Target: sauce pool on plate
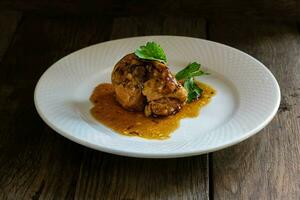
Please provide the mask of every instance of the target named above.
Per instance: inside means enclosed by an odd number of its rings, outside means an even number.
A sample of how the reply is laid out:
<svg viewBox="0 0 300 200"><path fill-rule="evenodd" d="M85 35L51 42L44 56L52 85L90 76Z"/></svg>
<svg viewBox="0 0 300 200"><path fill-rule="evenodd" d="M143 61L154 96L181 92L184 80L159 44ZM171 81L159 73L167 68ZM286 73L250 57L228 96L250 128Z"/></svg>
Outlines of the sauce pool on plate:
<svg viewBox="0 0 300 200"><path fill-rule="evenodd" d="M170 137L170 134L178 128L180 124L180 120L184 118L190 118L197 117L199 113L201 107L209 103L212 97L216 92L213 88L203 83L197 82L198 85L203 91L200 98L194 102L185 104L179 112L173 115L167 117L161 118L146 117L143 112L133 112L123 109L115 99L114 94L114 89L112 84L106 83L99 84L94 90L89 100L95 105L91 110L92 116L98 121L117 132L124 135L131 136L137 136L149 139L166 139Z"/></svg>

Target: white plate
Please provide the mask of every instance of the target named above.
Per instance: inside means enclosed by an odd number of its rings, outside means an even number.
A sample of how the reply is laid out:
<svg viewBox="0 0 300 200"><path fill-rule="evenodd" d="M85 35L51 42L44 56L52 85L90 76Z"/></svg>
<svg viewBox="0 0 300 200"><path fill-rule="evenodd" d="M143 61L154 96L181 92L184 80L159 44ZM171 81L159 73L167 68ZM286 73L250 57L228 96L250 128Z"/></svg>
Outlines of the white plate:
<svg viewBox="0 0 300 200"><path fill-rule="evenodd" d="M111 41L98 44L82 49L63 58L50 67L41 77L36 87L34 98L37 111L45 122L58 133L73 141L91 148L106 152L122 155L136 157L159 158L181 157L202 154L224 148L242 141L256 133L266 126L275 115L280 103L280 91L277 81L268 69L261 63L252 57L238 50L225 45L205 40L193 38L172 36L145 36ZM104 82L110 82L110 74L116 62L126 54L132 52L139 46L148 41L154 41L160 43L167 55L171 71L176 72L186 66L189 62L196 61L200 62L212 75L200 77L201 81L213 86L217 91L211 102L201 110L200 114L197 118L183 119L180 126L172 135L170 139L164 140L148 140L143 138L123 136L115 132L94 120L88 111L92 106L89 100L90 95L97 84Z"/></svg>

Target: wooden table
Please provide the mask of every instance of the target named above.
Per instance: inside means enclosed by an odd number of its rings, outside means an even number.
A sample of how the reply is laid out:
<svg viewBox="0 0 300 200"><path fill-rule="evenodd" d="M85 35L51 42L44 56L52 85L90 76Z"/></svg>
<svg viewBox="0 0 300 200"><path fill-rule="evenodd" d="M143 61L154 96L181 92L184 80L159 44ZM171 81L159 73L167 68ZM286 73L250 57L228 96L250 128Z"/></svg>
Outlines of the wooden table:
<svg viewBox="0 0 300 200"><path fill-rule="evenodd" d="M75 16L71 17L53 16L16 12L0 12L0 186L0 199L135 199L275 199L300 199L300 40L299 27L294 23L275 23L271 21L204 19L193 17L176 18L172 17L114 17L110 16L86 17ZM277 79L281 87L282 99L279 111L270 124L258 134L239 144L213 153L193 157L176 159L140 159L123 157L95 151L69 141L52 130L38 116L33 103L33 92L37 80L48 67L60 58L78 49L97 43L113 39L142 35L159 35L181 35L208 39L230 45L246 52L260 60L270 69Z"/></svg>

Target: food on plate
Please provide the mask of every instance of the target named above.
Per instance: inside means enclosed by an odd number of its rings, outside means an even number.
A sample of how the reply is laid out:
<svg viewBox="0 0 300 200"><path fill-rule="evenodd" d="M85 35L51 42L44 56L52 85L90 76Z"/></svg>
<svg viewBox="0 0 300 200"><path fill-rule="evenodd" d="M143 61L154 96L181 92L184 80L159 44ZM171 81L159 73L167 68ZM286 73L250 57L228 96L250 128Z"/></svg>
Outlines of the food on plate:
<svg viewBox="0 0 300 200"><path fill-rule="evenodd" d="M171 73L168 67L164 63L157 61L141 60L133 53L125 56L117 63L112 73L112 82L115 91L116 99L124 109L132 111L144 111L146 116L166 116L174 114L180 110L187 99L187 91L175 78Z"/></svg>
<svg viewBox="0 0 300 200"><path fill-rule="evenodd" d="M195 77L208 74L200 69L201 65L196 62L188 64L186 68L173 75L167 65L167 59L163 49L156 42L148 42L147 44L140 47L133 53L129 53L119 60L114 67L111 76L112 84L100 84L94 91L90 99L95 104L91 111L92 115L98 120L116 131L126 135L135 135L147 138L158 139L168 138L170 133L178 127L180 119L186 117L196 117L200 107L208 103L210 99L215 93L214 89L202 83L196 81Z"/></svg>

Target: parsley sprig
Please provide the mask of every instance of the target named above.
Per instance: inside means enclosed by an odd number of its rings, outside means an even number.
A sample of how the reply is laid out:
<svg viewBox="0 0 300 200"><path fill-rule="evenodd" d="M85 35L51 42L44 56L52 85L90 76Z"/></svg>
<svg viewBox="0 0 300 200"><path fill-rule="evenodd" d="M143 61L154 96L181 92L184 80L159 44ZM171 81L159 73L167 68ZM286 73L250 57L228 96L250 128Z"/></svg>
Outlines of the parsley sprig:
<svg viewBox="0 0 300 200"><path fill-rule="evenodd" d="M200 94L204 91L195 83L195 81L194 77L203 75L207 75L209 74L205 72L200 69L201 65L199 63L195 62L191 63L186 67L182 70L177 73L175 77L176 77L177 80L182 80L184 81L183 85L184 87L188 92L188 103L189 103L197 99L202 95Z"/></svg>
<svg viewBox="0 0 300 200"><path fill-rule="evenodd" d="M147 42L147 44L145 45L140 46L139 48L135 50L135 55L139 57L140 59L149 60L155 60L160 62L167 63L167 59L164 51L160 46L160 45L154 42Z"/></svg>

